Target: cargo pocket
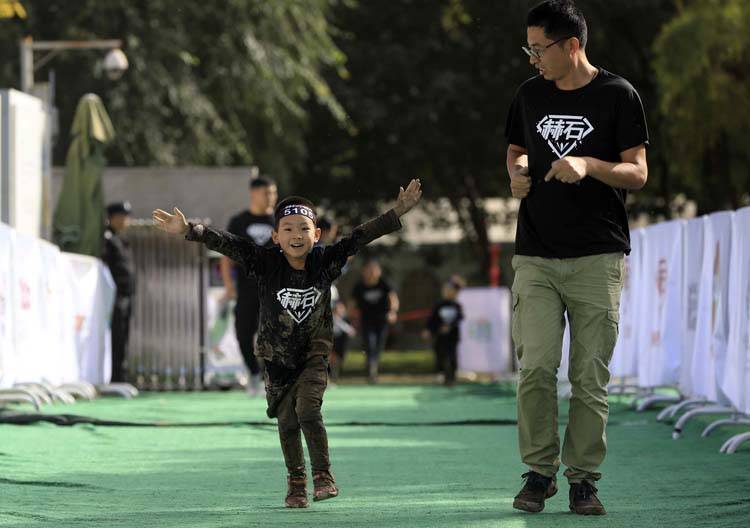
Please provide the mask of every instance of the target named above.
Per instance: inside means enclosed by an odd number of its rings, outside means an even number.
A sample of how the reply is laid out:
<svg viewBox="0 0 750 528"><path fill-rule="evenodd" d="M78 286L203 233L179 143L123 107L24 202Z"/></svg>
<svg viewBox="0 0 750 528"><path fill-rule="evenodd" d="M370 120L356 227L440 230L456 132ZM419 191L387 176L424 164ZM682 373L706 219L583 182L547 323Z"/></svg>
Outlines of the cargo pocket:
<svg viewBox="0 0 750 528"><path fill-rule="evenodd" d="M617 341L619 334L619 323L620 315L618 310L607 310L607 317L604 331L606 335L603 341L605 348L604 352L608 362L611 360Z"/></svg>

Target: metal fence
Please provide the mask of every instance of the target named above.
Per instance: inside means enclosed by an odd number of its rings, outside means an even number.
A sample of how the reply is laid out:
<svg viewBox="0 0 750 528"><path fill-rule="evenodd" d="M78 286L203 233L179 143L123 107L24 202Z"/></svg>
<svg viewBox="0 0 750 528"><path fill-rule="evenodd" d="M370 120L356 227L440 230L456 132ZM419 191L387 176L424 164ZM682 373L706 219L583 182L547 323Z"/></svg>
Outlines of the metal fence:
<svg viewBox="0 0 750 528"><path fill-rule="evenodd" d="M135 259L137 288L133 304L128 362L129 379L141 390L197 390L203 387L203 366L206 338L207 250L202 244L186 242L182 237L169 236L153 227L153 221L133 221L127 234Z"/></svg>

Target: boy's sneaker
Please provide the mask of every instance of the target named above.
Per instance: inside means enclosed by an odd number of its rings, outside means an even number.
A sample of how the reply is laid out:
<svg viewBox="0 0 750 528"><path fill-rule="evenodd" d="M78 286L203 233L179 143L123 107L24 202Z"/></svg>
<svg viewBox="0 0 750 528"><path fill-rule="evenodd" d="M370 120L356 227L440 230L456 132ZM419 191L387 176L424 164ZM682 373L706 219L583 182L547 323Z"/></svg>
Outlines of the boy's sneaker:
<svg viewBox="0 0 750 528"><path fill-rule="evenodd" d="M336 486L334 478L330 471L319 471L313 473L314 491L313 501L320 501L332 498L338 496L339 492Z"/></svg>
<svg viewBox="0 0 750 528"><path fill-rule="evenodd" d="M606 515L606 511L597 496L598 489L592 484L587 481L583 481L580 483L570 483L569 501L570 499L569 507L572 512L581 515Z"/></svg>
<svg viewBox="0 0 750 528"><path fill-rule="evenodd" d="M523 487L514 499L513 508L533 513L540 512L544 509L545 499L549 498L555 495L557 491L556 479L553 477L546 477L533 471L529 471L521 476L527 480Z"/></svg>
<svg viewBox="0 0 750 528"><path fill-rule="evenodd" d="M289 475L287 479L288 483L288 489L285 501L285 506L288 508L305 508L310 506L306 492L306 476L293 476Z"/></svg>

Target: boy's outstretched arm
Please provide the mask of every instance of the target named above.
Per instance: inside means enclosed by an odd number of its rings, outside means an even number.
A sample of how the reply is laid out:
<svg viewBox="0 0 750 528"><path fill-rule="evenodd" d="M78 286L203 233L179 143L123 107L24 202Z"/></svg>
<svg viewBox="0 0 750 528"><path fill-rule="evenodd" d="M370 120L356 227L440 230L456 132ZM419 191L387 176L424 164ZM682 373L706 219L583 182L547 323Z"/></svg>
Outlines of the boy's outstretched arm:
<svg viewBox="0 0 750 528"><path fill-rule="evenodd" d="M398 230L402 227L400 217L409 212L419 201L422 194L420 179L412 179L406 188L400 187L398 198L394 207L378 217L364 223L354 229L351 234L325 250L325 258L331 263L343 265L348 257L355 254L360 249L374 240L382 236Z"/></svg>
<svg viewBox="0 0 750 528"><path fill-rule="evenodd" d="M175 206L172 214L160 209L153 210L152 216L156 227L171 234L185 236L186 240L200 242L210 249L220 253L243 265L247 272L259 275L262 271L262 257L263 249L254 244L251 240L236 236L230 233L208 227L202 224L193 224L188 222L183 213Z"/></svg>

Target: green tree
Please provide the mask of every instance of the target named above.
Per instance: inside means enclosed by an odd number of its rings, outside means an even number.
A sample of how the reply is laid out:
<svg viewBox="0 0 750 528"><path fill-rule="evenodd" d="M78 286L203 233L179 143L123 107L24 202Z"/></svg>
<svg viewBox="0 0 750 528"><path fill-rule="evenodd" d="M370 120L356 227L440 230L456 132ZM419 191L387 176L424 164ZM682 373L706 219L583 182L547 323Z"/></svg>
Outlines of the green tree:
<svg viewBox="0 0 750 528"><path fill-rule="evenodd" d="M62 161L69 140L67 133L77 99L89 90L101 94L117 130L117 147L109 155L111 162L132 165L231 165L253 163L282 178L303 161L305 153L304 134L307 118L306 105L313 99L340 121L345 115L318 70L325 65L335 69L344 59L330 36L326 17L333 0L226 0L219 2L172 0L131 1L127 0L26 0L27 21L3 21L0 83L5 86L18 85L17 38L28 33L36 40L122 38L131 69L116 83L90 73L99 55L94 52L62 53L52 64L57 73L57 102L62 132L56 146L56 160ZM37 75L43 80L46 68Z"/></svg>
<svg viewBox="0 0 750 528"><path fill-rule="evenodd" d="M441 0L428 2L405 0L382 2L363 0L354 7L342 5L334 11L334 24L342 30L336 41L347 57L346 77L333 72L328 77L335 95L349 113L351 129L345 130L320 111L314 113L308 141L310 155L305 173L299 173L295 186L319 200L326 200L346 218L370 214L363 202L389 198L397 186L412 177L423 178L427 198L447 197L462 224L467 243L478 263L478 274L483 277L489 263L488 223L504 219L488 219L482 203L487 196L509 196L505 166L504 126L507 110L519 85L534 73L520 47L526 41L525 18L532 1ZM595 64L628 78L640 92L646 104L652 135L658 139L659 124L650 49L662 23L674 12L671 3L650 0L612 1L605 5L593 0L580 2L591 26L590 57ZM644 194L663 192L658 151L649 153L652 165L652 182ZM440 228L442 217L435 218L435 227Z"/></svg>
<svg viewBox="0 0 750 528"><path fill-rule="evenodd" d="M654 45L656 77L660 93L660 104L670 155L670 169L679 179L681 188L697 200L701 212L737 207L747 200L750 187L750 160L746 146L750 140L750 102L747 97L750 92L750 4L744 0L696 0L691 2L680 2L680 11L662 30Z"/></svg>

